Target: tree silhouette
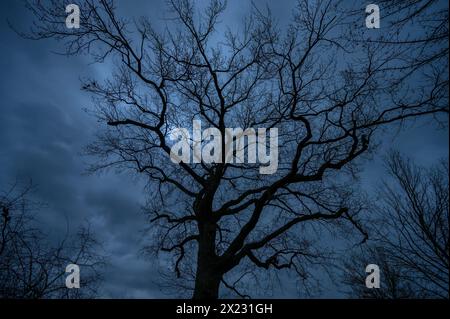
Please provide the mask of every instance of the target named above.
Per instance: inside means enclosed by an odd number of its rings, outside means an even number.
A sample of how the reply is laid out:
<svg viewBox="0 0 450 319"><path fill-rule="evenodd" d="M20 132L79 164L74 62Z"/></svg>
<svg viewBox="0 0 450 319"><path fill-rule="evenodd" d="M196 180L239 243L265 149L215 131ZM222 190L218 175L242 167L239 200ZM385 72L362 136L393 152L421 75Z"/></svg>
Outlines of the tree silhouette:
<svg viewBox="0 0 450 319"><path fill-rule="evenodd" d="M349 297L354 298L387 299L405 299L410 298L417 299L426 297L409 282L405 280L405 276L408 275L408 270L396 263L381 245L368 245L361 246L354 252L345 258L344 265L344 274L341 281L345 286L346 293ZM366 288L366 277L370 274L363 272L368 264L375 264L379 266L380 274L380 288Z"/></svg>
<svg viewBox="0 0 450 319"><path fill-rule="evenodd" d="M410 159L404 158L397 152L392 152L386 162L391 179L380 186L380 200L372 212L374 228L372 247L362 248L362 252L355 254L353 260L358 260L358 263L345 262L346 281L350 284L352 294L359 297L384 298L448 298L449 272L449 239L448 162L443 162L429 169L425 169L411 163ZM363 268L369 263L379 263L382 277L382 289L365 289Z"/></svg>
<svg viewBox="0 0 450 319"><path fill-rule="evenodd" d="M45 234L36 227L33 211L40 206L28 199L33 188L31 184L24 187L16 183L5 192L0 192L0 208L2 212L0 226L1 231L0 244L0 298L19 299L62 298L82 298L95 297L97 288L101 278L99 270L105 261L96 250L97 244L88 228L82 228L76 236L68 236L57 245L51 244ZM66 272L66 266L72 263L77 264L82 270L80 289L68 289L65 284Z"/></svg>
<svg viewBox="0 0 450 319"><path fill-rule="evenodd" d="M448 81L446 57L415 63L429 54L433 47L419 51L407 42L399 43L407 25L398 26L395 46L389 41L376 41L364 28L364 15L354 15L354 8L340 1L299 1L288 27L279 27L268 10L264 12L255 6L240 28L233 26L224 29L219 20L226 7L223 1L213 0L204 8L195 8L192 1L172 0L168 2L171 16L163 30L156 30L146 16L133 22L118 15L112 0L82 1L80 29L66 29L65 2L54 0L45 4L40 1L28 1L28 7L36 17L32 32L23 36L35 39L53 38L63 41L66 55L90 54L96 62L113 61L112 76L106 81L87 80L83 85L84 90L93 94L98 118L109 125L87 150L100 158L94 170L112 167L137 172L148 178L149 202L147 209L156 251L174 253L173 267L178 278L185 279L195 298L218 298L220 284L243 297L247 294L239 292L239 281L247 273L241 269L291 269L304 278L309 273L304 265L322 255L311 242L311 228L334 229L339 225L350 226L367 236L357 217L360 205L353 195L353 185L358 166L374 149L383 129L419 116L448 114ZM279 169L273 174L261 174L257 164L226 162L226 128L277 128L279 133ZM221 159L215 163L172 163L169 157L172 145L168 134L176 127L192 129L193 119L220 131ZM235 278L234 284L226 282L227 276Z"/></svg>

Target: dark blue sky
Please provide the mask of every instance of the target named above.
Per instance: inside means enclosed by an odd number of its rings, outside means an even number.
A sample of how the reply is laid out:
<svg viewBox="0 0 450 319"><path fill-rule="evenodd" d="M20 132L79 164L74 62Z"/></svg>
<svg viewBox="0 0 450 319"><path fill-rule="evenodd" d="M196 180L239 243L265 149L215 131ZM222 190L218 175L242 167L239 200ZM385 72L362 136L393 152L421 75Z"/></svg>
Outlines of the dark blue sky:
<svg viewBox="0 0 450 319"><path fill-rule="evenodd" d="M29 41L18 37L7 25L7 19L20 27L25 27L31 22L20 1L9 0L0 2L0 68L1 72L0 133L0 188L5 188L17 178L31 178L36 186L35 198L48 206L39 212L39 223L54 238L64 235L67 220L72 230L85 221L89 221L110 257L110 265L106 270L102 296L107 297L164 297L156 283L158 279L158 266L165 267L162 262L147 260L139 255L142 244L145 219L139 208L146 198L142 180L123 174L117 174L113 171L97 175L84 174L90 159L81 155L84 146L95 138L95 131L105 123L99 123L82 109L92 109L91 98L80 90L80 78L90 76L100 78L108 73L108 65L92 65L87 57L63 57L50 52L59 48L54 41ZM386 138L374 160L366 165L362 178L365 185L370 188L377 183L384 174L380 158L393 146L423 165L431 164L438 158L448 158L448 130L438 130L435 123L427 120L421 120L413 126L408 127L393 138ZM156 20L164 15L163 1L119 1L119 10L126 16L148 14ZM250 5L250 1L230 1L229 9L222 21L230 24L240 20ZM271 4L275 16L281 20L291 12L293 1L281 1ZM291 290L282 289L285 294L278 292L278 296L286 296Z"/></svg>

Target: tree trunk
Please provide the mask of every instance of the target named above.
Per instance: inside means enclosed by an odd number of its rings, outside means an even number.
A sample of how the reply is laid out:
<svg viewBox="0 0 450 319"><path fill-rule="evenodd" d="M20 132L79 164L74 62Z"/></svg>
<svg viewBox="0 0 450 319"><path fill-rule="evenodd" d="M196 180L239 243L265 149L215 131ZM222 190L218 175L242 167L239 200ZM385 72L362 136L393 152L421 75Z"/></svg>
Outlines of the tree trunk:
<svg viewBox="0 0 450 319"><path fill-rule="evenodd" d="M198 245L197 268L195 282L195 286L193 295L193 299L217 299L219 295L219 289L222 276L222 272L219 270L217 262L217 256L215 250L216 225L212 222L208 222L204 223L199 223L199 238Z"/></svg>
<svg viewBox="0 0 450 319"><path fill-rule="evenodd" d="M195 282L195 287L193 295L193 299L217 299L219 296L219 290L221 279L221 274L212 271L202 270L205 267L198 267L197 270Z"/></svg>

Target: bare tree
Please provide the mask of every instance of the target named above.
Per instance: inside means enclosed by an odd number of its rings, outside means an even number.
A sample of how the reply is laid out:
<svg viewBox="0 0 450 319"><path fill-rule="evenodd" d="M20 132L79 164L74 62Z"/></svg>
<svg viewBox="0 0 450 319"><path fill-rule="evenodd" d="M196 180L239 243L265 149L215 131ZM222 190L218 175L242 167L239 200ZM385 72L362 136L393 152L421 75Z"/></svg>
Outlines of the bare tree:
<svg viewBox="0 0 450 319"><path fill-rule="evenodd" d="M242 297L247 295L238 290L247 269L291 269L304 278L309 275L307 265L324 256L311 238L324 238L323 231L336 229L336 225L349 226L366 235L356 216L361 206L353 196L354 178L365 153L370 155L382 128L424 115L448 114L447 64L435 60L415 68L408 44L393 46L389 43L355 40L351 33L358 19L342 1L300 1L287 28L278 27L269 13L255 6L240 28L222 28L220 17L226 7L223 1L213 0L203 9L195 8L193 2L185 0L168 1L172 16L164 30L157 31L145 17L132 22L119 16L112 0L84 1L81 7L81 25L79 29L66 29L65 2L54 0L45 4L40 1L28 1L28 7L37 17L31 34L24 35L34 39L54 38L63 41L66 55L89 53L98 63L110 58L115 64L110 79L101 84L95 80L85 81L83 89L93 94L98 118L109 126L89 148L89 152L101 157L94 170L112 167L135 171L148 177L150 198L148 210L155 251L174 253L173 267L178 278L186 279L184 287L192 289L194 298L218 298L220 284ZM272 174L261 174L257 164L226 162L226 128L278 128L280 140L278 170ZM168 135L174 127L192 128L193 119L220 131L221 156L216 163L172 163L169 158L172 144Z"/></svg>
<svg viewBox="0 0 450 319"><path fill-rule="evenodd" d="M411 76L413 82L417 81L416 75L418 70L423 70L426 74L433 69L448 65L448 58L449 48L448 37L449 35L448 2L443 0L383 0L378 2L381 11L382 27L383 32L372 34L367 38L356 38L357 41L366 41L386 45L396 50L404 50L406 54L402 54L402 62L398 61L397 68L403 68L405 72L400 79L402 81Z"/></svg>
<svg viewBox="0 0 450 319"><path fill-rule="evenodd" d="M413 55L416 59L414 66L419 67L429 64L431 61L446 60L448 55L448 2L441 0L408 0L404 1L398 0L383 0L379 2L383 12L383 19L387 19L387 24L391 28L391 32L383 33L376 41L382 41L394 45L399 45L408 44L410 49L414 51ZM424 51L428 52L424 55L419 53ZM412 27L412 25L420 25L420 27ZM403 31L407 31L402 34L399 33ZM416 32L407 32L412 30Z"/></svg>
<svg viewBox="0 0 450 319"><path fill-rule="evenodd" d="M341 281L345 286L344 293L352 298L389 299L405 299L413 298L417 299L426 297L420 291L416 290L414 286L404 278L409 275L408 270L395 262L382 246L370 245L361 245L351 254L345 256L343 264L344 268L343 276ZM366 288L366 278L369 274L364 271L369 264L374 264L378 265L380 272L380 288Z"/></svg>
<svg viewBox="0 0 450 319"><path fill-rule="evenodd" d="M356 254L352 260L359 260L358 266L345 263L347 281L354 295L362 297L391 298L448 298L449 274L449 231L448 162L443 162L430 169L425 169L411 163L409 159L403 158L397 153L392 153L387 161L388 170L392 180L384 183L380 191L379 201L372 214L377 217L373 221L375 235L373 239L372 247ZM364 279L366 275L360 272L370 263L380 264L383 288L379 289L365 289Z"/></svg>
<svg viewBox="0 0 450 319"><path fill-rule="evenodd" d="M42 231L37 228L33 215L36 205L28 198L32 185L22 188L15 183L8 191L0 193L0 208L2 212L0 225L1 229L0 248L0 298L28 299L47 298L81 298L94 297L101 277L99 270L104 261L96 249L97 244L87 228L80 229L78 235L67 237L57 245L52 245ZM65 284L66 274L66 266L71 263L76 264L82 269L80 284L81 289L68 289Z"/></svg>

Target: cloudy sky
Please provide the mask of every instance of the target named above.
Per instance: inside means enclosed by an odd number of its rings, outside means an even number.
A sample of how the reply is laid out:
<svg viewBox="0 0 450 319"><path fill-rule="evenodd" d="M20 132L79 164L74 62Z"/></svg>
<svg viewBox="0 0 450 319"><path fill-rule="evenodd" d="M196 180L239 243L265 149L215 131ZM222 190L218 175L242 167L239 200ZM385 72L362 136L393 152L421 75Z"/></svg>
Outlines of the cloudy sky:
<svg viewBox="0 0 450 319"><path fill-rule="evenodd" d="M36 186L34 197L48 205L38 213L41 226L54 239L64 233L68 221L71 230L88 220L110 257L110 264L105 271L105 280L102 297L164 297L157 284L159 262L143 258L139 253L144 238L142 232L145 220L140 208L146 197L142 180L112 171L98 175L86 175L86 168L92 159L82 155L83 148L95 138L95 132L105 123L99 123L84 110L92 108L91 98L80 90L80 78L91 77L101 78L108 71L108 65L90 64L88 57L67 57L54 54L59 45L52 41L31 41L20 38L8 27L7 20L23 28L30 24L29 16L18 0L8 0L0 2L0 65L1 75L0 96L0 188L4 189L16 179L31 179ZM394 147L424 165L431 165L437 158L448 157L448 130L437 130L435 123L427 121L420 121L392 138L386 138L377 157L363 171L363 182L370 187L380 180L383 168L380 159L390 147ZM119 9L122 15L131 16L145 14L162 23L164 12L164 1L119 1ZM222 21L231 24L241 19L250 5L250 1L230 1L229 9ZM281 19L290 14L293 1L278 1L273 6L274 15Z"/></svg>

